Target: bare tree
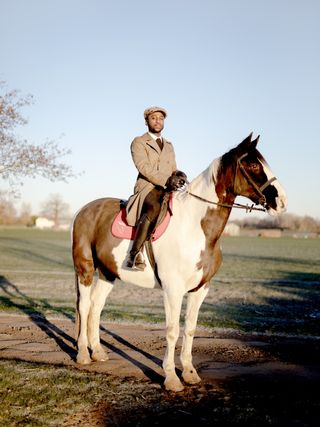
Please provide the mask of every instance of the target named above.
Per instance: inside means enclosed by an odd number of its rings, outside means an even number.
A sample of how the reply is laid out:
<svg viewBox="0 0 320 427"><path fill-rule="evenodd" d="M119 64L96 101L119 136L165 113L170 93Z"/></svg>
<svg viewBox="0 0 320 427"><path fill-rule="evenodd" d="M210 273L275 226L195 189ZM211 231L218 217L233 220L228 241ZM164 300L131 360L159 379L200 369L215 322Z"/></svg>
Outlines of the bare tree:
<svg viewBox="0 0 320 427"><path fill-rule="evenodd" d="M16 209L14 205L14 203L10 196L4 192L0 192L0 224L3 224L10 225L15 223L17 219L17 214Z"/></svg>
<svg viewBox="0 0 320 427"><path fill-rule="evenodd" d="M19 194L18 188L22 183L23 177L32 177L41 176L53 181L61 180L65 181L69 178L75 176L71 168L60 159L71 152L65 149L60 148L56 142L48 140L41 144L37 145L21 139L15 133L17 126L27 125L27 120L23 117L20 111L23 107L30 105L32 102L32 96L28 95L22 96L18 90L6 91L6 87L4 82L0 82L0 177L9 184L11 193Z"/></svg>
<svg viewBox="0 0 320 427"><path fill-rule="evenodd" d="M32 210L31 205L30 203L26 203L24 202L21 207L20 210L19 219L19 223L30 226L33 225L32 220Z"/></svg>
<svg viewBox="0 0 320 427"><path fill-rule="evenodd" d="M47 200L43 205L42 209L41 214L54 221L54 226L55 228L59 227L62 218L67 218L69 214L69 205L63 201L61 195L57 194L51 194Z"/></svg>
<svg viewBox="0 0 320 427"><path fill-rule="evenodd" d="M309 216L304 216L303 218L302 216L299 226L299 231L305 232L303 231L317 232L319 229L319 225L315 219Z"/></svg>
<svg viewBox="0 0 320 427"><path fill-rule="evenodd" d="M279 226L284 229L296 231L294 230L298 230L300 221L300 217L297 215L288 213L284 213L278 217Z"/></svg>

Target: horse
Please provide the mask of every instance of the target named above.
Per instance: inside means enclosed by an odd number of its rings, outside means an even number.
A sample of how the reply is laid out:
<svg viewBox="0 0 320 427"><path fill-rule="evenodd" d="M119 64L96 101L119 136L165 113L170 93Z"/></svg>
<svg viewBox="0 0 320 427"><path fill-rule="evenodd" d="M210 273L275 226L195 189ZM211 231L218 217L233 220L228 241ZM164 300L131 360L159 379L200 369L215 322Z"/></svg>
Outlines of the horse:
<svg viewBox="0 0 320 427"><path fill-rule="evenodd" d="M259 138L253 139L251 134L238 145L218 158L214 159L208 167L181 190L172 193L173 214L164 234L152 243L155 268L146 255L146 267L144 271L135 271L126 267L126 259L132 244L132 240L116 238L111 231L112 222L120 209L120 199L112 198L104 198L92 201L83 207L76 215L73 224L72 241L72 252L75 271L77 295L76 316L76 338L78 350L76 361L80 364L88 364L92 361L105 361L109 358L101 345L99 336L100 316L107 297L113 288L116 281L126 282L147 288L162 288L166 321L166 338L167 346L162 366L165 374L164 386L166 390L177 392L182 391L184 387L183 382L187 384L198 384L201 380L192 362L192 346L200 307L208 292L210 281L221 266L222 256L219 241L229 217L237 196L243 196L251 200L252 206L246 209L266 210L270 215L276 215L286 210L287 201L284 189L272 173L265 159L256 148ZM183 368L181 380L177 375L174 360L176 343L179 337L181 306L185 295L187 295L187 302L180 360ZM94 282L95 271L98 277Z"/></svg>

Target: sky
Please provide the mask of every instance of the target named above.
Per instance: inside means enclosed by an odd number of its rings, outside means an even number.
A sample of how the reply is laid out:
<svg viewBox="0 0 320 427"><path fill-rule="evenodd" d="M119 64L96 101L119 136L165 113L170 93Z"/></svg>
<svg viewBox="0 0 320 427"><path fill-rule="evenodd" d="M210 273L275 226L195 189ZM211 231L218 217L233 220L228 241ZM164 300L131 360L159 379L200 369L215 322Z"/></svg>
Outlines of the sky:
<svg viewBox="0 0 320 427"><path fill-rule="evenodd" d="M147 131L142 114L145 108L155 105L165 107L168 113L163 134L174 145L178 167L192 179L204 170L213 160L238 144L250 133L260 136L259 148L288 194L288 213L320 217L320 140L320 2L315 0L164 0L157 2L142 0L0 0L0 80L5 81L8 89L19 89L22 94L32 94L35 102L22 110L29 123L15 132L21 137L40 144L49 139L57 140L61 146L73 152L64 159L79 176L65 183L53 182L40 178L24 180L20 202L31 203L33 213L38 213L51 194L60 194L73 213L93 199L109 196L127 199L132 193L137 174L131 158L130 145L133 138ZM244 218L248 213L233 210L232 218Z"/></svg>

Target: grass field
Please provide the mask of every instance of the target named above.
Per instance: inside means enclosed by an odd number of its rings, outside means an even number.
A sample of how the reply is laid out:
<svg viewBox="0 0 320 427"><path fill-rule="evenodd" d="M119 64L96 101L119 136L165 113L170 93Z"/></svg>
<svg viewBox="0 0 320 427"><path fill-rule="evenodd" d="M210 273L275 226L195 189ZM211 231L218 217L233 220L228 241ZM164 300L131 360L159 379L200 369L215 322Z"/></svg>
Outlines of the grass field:
<svg viewBox="0 0 320 427"><path fill-rule="evenodd" d="M265 394L256 391L261 379L250 390L250 383L241 379L234 383L235 389L233 393L206 383L205 388L189 387L183 395L171 397L162 393L160 384L130 379L126 380L67 367L10 360L0 360L0 393L1 403L0 426L10 426L141 425L166 425L173 420L185 425L236 425L255 426L306 425L306 417L313 420L313 414L318 414L318 403L312 398L317 386L301 388L294 394L295 382L288 392L288 384L262 382L262 390L266 386ZM210 328L234 329L246 332L316 336L320 336L320 239L267 238L225 237L222 241L224 260L222 267L212 282L209 294L201 308L198 324ZM26 229L0 228L0 311L38 315L43 318L49 316L73 318L75 297L73 269L71 259L69 233ZM103 318L113 321L140 322L165 322L161 290L149 290L123 284L119 284L110 297L103 313ZM110 414L107 422L82 424L80 415ZM294 424L273 423L274 420L288 420L288 415ZM214 420L206 424L206 419Z"/></svg>
<svg viewBox="0 0 320 427"><path fill-rule="evenodd" d="M209 294L201 308L199 318L199 324L211 328L233 328L245 331L255 331L259 332L319 335L320 309L320 239L270 238L244 237L223 237L222 244L224 259L222 267L212 282ZM59 232L28 229L2 228L0 232L0 310L4 310L27 313L31 311L46 315L73 317L74 313L75 292L74 287L74 277L70 249L70 234L66 232ZM103 319L138 322L164 322L164 315L161 291L144 289L126 284L118 284L110 296L103 312Z"/></svg>

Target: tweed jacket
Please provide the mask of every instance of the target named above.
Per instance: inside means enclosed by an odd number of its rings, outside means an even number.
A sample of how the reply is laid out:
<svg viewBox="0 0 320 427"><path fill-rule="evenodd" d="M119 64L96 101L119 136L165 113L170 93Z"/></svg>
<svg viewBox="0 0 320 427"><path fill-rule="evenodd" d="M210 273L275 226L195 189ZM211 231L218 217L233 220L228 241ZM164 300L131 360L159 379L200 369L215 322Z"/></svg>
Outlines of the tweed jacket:
<svg viewBox="0 0 320 427"><path fill-rule="evenodd" d="M135 138L131 144L131 153L133 161L138 171L137 180L134 187L134 194L130 196L126 209L128 225L135 226L140 216L144 200L148 193L156 186L164 187L167 180L177 168L175 157L174 149L171 143L162 138L163 144L162 151L155 140L151 137L148 132L143 135Z"/></svg>

